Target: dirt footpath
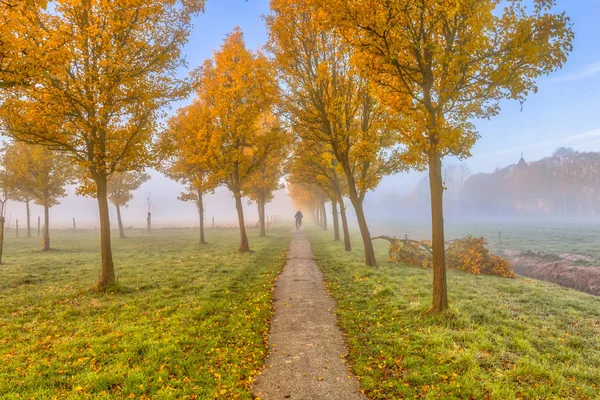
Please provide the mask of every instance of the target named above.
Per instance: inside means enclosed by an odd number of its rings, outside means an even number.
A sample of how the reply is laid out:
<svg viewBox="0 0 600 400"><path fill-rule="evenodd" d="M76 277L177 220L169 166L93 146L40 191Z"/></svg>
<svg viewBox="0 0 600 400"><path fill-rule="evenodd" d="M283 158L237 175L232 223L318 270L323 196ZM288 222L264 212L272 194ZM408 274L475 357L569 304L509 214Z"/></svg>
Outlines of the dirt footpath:
<svg viewBox="0 0 600 400"><path fill-rule="evenodd" d="M304 232L293 232L288 261L276 284L275 293L275 314L272 322L270 338L270 352L264 371L257 377L253 392L256 397L265 400L283 399L306 400L366 400L365 396L361 394L358 382L345 363L346 347L334 313L336 305L329 295L323 283L323 277L314 261L310 244Z"/></svg>

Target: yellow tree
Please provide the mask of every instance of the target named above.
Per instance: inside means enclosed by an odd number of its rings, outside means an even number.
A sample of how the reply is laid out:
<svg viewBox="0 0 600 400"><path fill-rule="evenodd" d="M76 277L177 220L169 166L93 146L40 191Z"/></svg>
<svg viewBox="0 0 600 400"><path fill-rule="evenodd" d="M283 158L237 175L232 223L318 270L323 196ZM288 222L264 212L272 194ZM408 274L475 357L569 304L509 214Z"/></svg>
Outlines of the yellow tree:
<svg viewBox="0 0 600 400"><path fill-rule="evenodd" d="M365 260L368 265L376 265L376 258L363 206L366 193L377 186L384 175L397 171L399 166L394 148L397 142L397 134L386 125L391 119L373 96L369 83L350 62L352 55L351 48L331 30L323 30L315 12L308 0L271 0L273 15L267 19L270 35L268 48L274 54L285 94L284 108L290 115L295 132L304 140L317 142L329 147L345 176L348 187L348 195L356 213L365 252Z"/></svg>
<svg viewBox="0 0 600 400"><path fill-rule="evenodd" d="M60 154L41 146L35 145L30 145L20 142L14 142L7 145L4 160L10 166L12 175L16 188L21 195L30 198L37 204L44 208L44 223L42 247L43 252L51 250L50 244L49 225L50 227L49 212L50 208L60 203L59 199L66 196L65 186L74 183L74 170L70 161L64 154Z"/></svg>
<svg viewBox="0 0 600 400"><path fill-rule="evenodd" d="M240 232L240 244L239 251L246 252L250 251L244 220L242 200L243 190L246 183L260 164L260 157L256 157L257 147L260 142L258 138L258 123L260 116L270 109L276 94L276 87L274 83L269 62L263 55L250 52L245 46L242 32L237 28L225 40L220 50L214 53L214 60L207 60L199 72L198 96L208 114L209 128L209 169L214 172L213 179L230 190L235 200Z"/></svg>
<svg viewBox="0 0 600 400"><path fill-rule="evenodd" d="M53 8L37 15L46 32L68 32L69 40L62 46L59 66L44 74L36 85L27 86L5 101L2 107L8 134L16 139L67 153L87 174L81 179L87 182L78 191L97 198L100 216L102 269L99 283L102 289L116 281L112 253L107 186L108 180L115 171L139 170L152 159L149 146L161 108L172 100L182 98L186 93L187 85L176 77L176 72L184 62L179 51L186 41L191 27L191 17L203 9L203 0L134 0L116 3L104 0L73 1L69 0L56 0Z"/></svg>
<svg viewBox="0 0 600 400"><path fill-rule="evenodd" d="M199 244L205 244L204 223L204 215L205 211L203 198L206 193L213 192L217 184L210 171L209 162L210 126L206 109L197 98L192 105L177 110L177 114L169 120L168 128L161 134L158 146L161 157L160 169L167 176L185 185L187 190L178 197L183 201L191 201L195 203L199 216Z"/></svg>
<svg viewBox="0 0 600 400"><path fill-rule="evenodd" d="M490 118L499 112L501 99L515 99L522 102L529 93L537 91L535 79L561 67L572 48L573 33L569 19L564 13L554 13L555 0L534 0L528 9L523 0L504 2L493 0L310 0L318 5L324 20L338 31L355 50L354 62L378 85L378 98L402 117L403 143L407 146L409 159L417 166L428 166L431 196L434 279L432 311L442 311L448 308L446 283L444 245L442 160L444 156L468 157L478 134L471 120L479 118Z"/></svg>
<svg viewBox="0 0 600 400"><path fill-rule="evenodd" d="M344 246L346 251L352 251L344 201L344 195L347 190L347 183L340 171L340 167L331 151L327 150L317 144L304 141L299 141L294 149L293 155L289 163L288 170L288 181L296 183L302 183L316 186L320 188L331 201L333 218L334 234L334 240L340 240L338 221L337 215L339 205L339 213L341 218L344 241Z"/></svg>
<svg viewBox="0 0 600 400"><path fill-rule="evenodd" d="M139 189L141 185L150 179L150 175L144 172L138 171L133 171L121 172L115 171L110 177L108 181L108 200L115 205L120 238L125 238L125 236L121 213L121 207L126 207L133 197L133 192Z"/></svg>
<svg viewBox="0 0 600 400"><path fill-rule="evenodd" d="M269 112L262 115L258 122L258 127L255 148L253 155L253 163L256 167L245 183L243 191L249 199L257 204L261 237L266 236L266 220L265 205L273 199L275 191L282 188L281 179L283 175L283 167L288 155L289 141L287 136L280 123L272 113Z"/></svg>

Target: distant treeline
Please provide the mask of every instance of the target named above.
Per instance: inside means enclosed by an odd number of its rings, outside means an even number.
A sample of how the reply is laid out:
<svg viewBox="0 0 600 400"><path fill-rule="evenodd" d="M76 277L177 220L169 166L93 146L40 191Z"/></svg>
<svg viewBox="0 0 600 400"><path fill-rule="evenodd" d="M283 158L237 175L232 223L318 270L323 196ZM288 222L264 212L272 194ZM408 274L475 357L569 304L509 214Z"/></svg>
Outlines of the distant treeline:
<svg viewBox="0 0 600 400"><path fill-rule="evenodd" d="M600 212L600 152L579 152L569 148L558 148L552 156L528 163L521 157L518 163L497 169L493 172L472 174L464 164L449 165L444 171L445 191L444 205L447 215L459 217L500 216L522 216L527 215L540 217L547 216L560 218L587 217L596 217ZM426 215L429 192L427 180L423 179L412 192L403 197L401 202L405 207L422 209L423 213L410 213L414 216ZM393 203L393 196L386 196L381 199L380 208L384 209Z"/></svg>

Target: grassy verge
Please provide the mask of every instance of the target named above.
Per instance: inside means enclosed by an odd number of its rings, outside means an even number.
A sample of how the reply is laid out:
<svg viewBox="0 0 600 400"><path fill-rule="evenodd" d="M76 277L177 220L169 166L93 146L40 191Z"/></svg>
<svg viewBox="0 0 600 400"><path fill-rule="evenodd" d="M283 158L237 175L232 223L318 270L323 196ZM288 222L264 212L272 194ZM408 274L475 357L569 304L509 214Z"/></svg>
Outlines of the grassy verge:
<svg viewBox="0 0 600 400"><path fill-rule="evenodd" d="M277 275L284 263L290 235L285 231L271 232L268 238L251 237L252 254L237 254L238 231L234 230L208 231L208 246L197 245L195 230L165 230L146 235L143 231L129 232L130 237L124 240L114 239L114 250L119 284L112 293L98 293L92 288L99 275L99 238L96 232L54 232L52 244L58 250L47 253L40 252L38 239L8 238L5 249L7 264L0 267L0 398L145 398L162 399L251 398L250 389L253 377L261 368L266 351L265 345L272 308L272 288Z"/></svg>
<svg viewBox="0 0 600 400"><path fill-rule="evenodd" d="M386 262L387 242L375 241L379 267L371 268L364 265L360 242L353 243L355 250L348 255L340 244L332 241L330 233L309 229L312 246L319 266L325 275L327 286L338 304L338 315L341 327L346 335L353 369L367 395L376 399L409 398L438 399L600 399L600 298L543 282L520 278L514 280L483 276L474 276L458 271L448 271L448 282L451 311L439 316L426 313L431 301L432 274L429 270Z"/></svg>

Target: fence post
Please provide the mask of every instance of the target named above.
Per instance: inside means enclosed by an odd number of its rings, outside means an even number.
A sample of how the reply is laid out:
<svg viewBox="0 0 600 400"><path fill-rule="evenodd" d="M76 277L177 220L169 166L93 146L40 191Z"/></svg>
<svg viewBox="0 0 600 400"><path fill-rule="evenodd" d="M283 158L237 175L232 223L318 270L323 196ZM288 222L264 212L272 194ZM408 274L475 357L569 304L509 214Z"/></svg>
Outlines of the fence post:
<svg viewBox="0 0 600 400"><path fill-rule="evenodd" d="M42 217L38 216L37 232L37 236L40 237L40 228L41 218Z"/></svg>

